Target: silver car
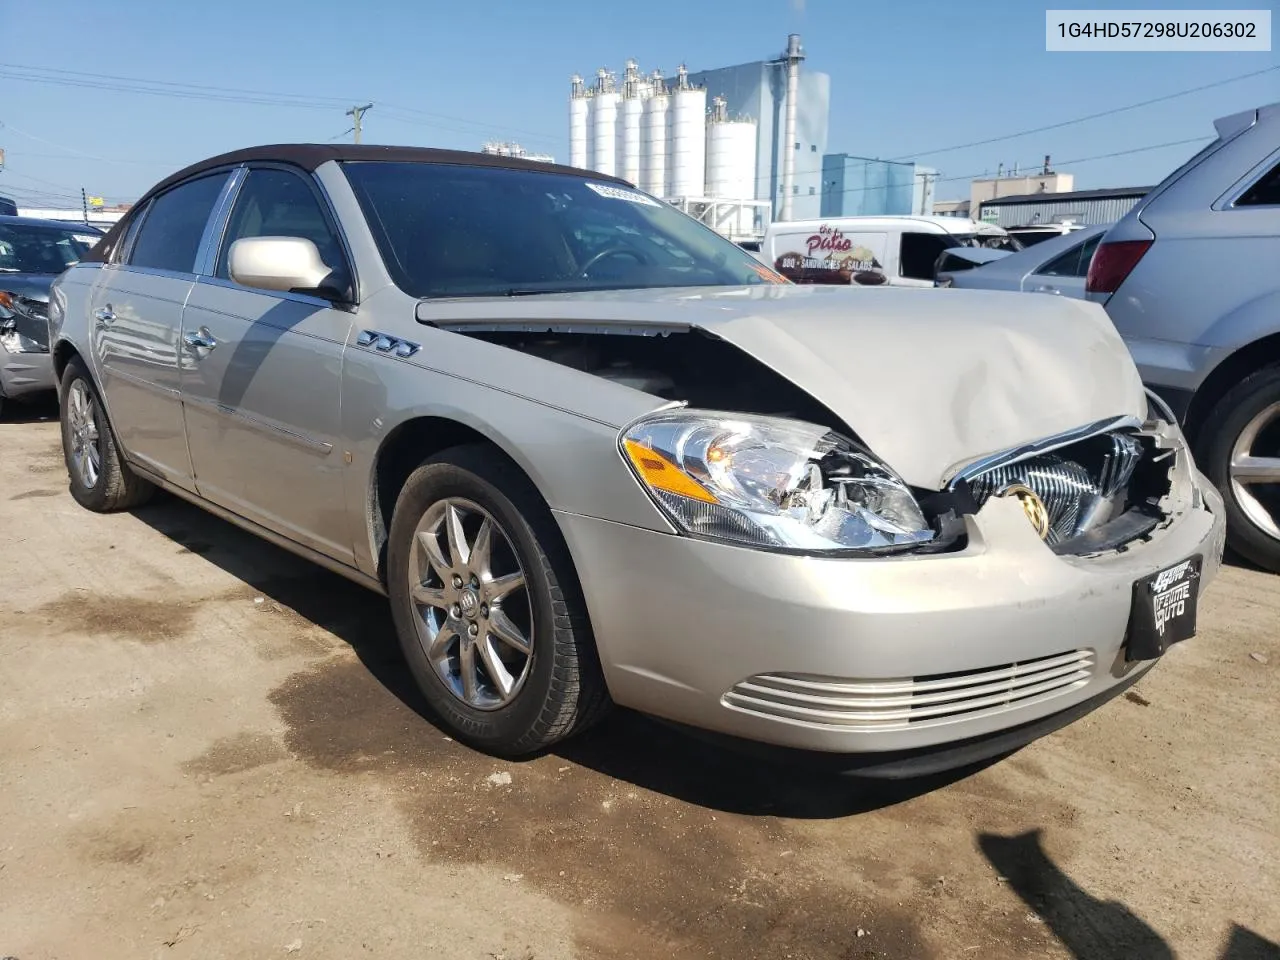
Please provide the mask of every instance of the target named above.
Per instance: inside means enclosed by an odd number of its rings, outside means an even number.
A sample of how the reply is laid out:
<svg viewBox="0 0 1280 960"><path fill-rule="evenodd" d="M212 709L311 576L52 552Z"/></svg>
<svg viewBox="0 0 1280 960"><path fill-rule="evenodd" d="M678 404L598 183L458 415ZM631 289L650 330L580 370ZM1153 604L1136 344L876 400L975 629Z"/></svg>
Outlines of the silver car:
<svg viewBox="0 0 1280 960"><path fill-rule="evenodd" d="M1087 273L1092 256L1102 237L1110 225L1084 227L1038 243L1018 252L967 269L940 271L935 281L935 286L944 287L1032 292L1084 299Z"/></svg>
<svg viewBox="0 0 1280 960"><path fill-rule="evenodd" d="M1275 268L1280 261L1280 102L1216 121L1217 138L1151 191L1102 239L1088 274L1089 298L1102 303L1128 344L1144 378L1180 416L1202 467L1225 497L1230 544L1241 554L1271 570L1280 571L1280 276Z"/></svg>
<svg viewBox="0 0 1280 960"><path fill-rule="evenodd" d="M616 178L509 158L407 148L301 145L250 149L195 164L152 189L85 262L55 283L51 314L71 495L92 511L135 507L161 487L388 596L408 667L445 726L469 744L507 756L538 750L585 727L613 702L743 743L795 749L868 775L902 776L1003 754L1086 713L1137 680L1171 646L1195 633L1198 595L1219 568L1223 539L1221 500L1199 474L1168 412L1145 393L1133 363L1102 309L1087 302L986 293L796 286L704 226Z"/></svg>

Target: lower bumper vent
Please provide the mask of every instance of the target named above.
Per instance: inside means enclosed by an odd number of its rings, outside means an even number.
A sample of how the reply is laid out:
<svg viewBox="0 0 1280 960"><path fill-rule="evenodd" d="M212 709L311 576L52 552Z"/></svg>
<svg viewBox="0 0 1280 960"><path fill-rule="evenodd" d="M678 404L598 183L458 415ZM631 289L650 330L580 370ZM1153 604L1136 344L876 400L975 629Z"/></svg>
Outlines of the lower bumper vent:
<svg viewBox="0 0 1280 960"><path fill-rule="evenodd" d="M724 705L768 717L849 730L880 731L980 717L1042 702L1083 687L1091 678L1096 660L1092 650L1081 650L983 669L898 680L857 681L823 677L780 674L757 675L739 682L721 698Z"/></svg>

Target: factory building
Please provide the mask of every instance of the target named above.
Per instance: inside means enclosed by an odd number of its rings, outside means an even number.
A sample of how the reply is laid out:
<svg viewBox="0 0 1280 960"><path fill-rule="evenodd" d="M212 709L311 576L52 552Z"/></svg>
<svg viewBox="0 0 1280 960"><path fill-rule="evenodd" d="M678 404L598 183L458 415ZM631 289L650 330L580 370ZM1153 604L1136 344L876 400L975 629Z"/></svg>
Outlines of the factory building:
<svg viewBox="0 0 1280 960"><path fill-rule="evenodd" d="M642 73L636 60L627 60L621 80L604 68L598 70L590 88L581 76L572 77L569 105L570 129L570 165L618 176L688 211L734 239L758 238L770 219L797 219L819 216L822 159L826 145L830 83L828 75L800 70L804 56L798 35L790 36L785 52L777 59L693 73L681 65L672 79L657 71Z"/></svg>

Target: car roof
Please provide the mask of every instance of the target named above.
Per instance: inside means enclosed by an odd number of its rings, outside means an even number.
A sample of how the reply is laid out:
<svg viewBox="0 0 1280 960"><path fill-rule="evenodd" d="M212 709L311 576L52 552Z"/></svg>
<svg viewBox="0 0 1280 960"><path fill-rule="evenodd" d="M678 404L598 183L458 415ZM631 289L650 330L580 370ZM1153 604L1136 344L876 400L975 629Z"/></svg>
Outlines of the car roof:
<svg viewBox="0 0 1280 960"><path fill-rule="evenodd" d="M284 143L249 147L225 153L196 162L163 179L144 194L134 206L139 209L153 197L180 182L204 172L251 162L276 162L296 166L310 173L329 161L396 162L447 164L568 174L632 187L631 183L621 178L563 165L477 152L418 147L347 144ZM107 240L98 246L93 257L85 257L86 261L106 258L119 238L124 219L107 233Z"/></svg>
<svg viewBox="0 0 1280 960"><path fill-rule="evenodd" d="M0 215L0 224L10 224L67 230L82 230L87 229L97 233L105 233L100 228L94 225L86 225L81 223L20 216Z"/></svg>

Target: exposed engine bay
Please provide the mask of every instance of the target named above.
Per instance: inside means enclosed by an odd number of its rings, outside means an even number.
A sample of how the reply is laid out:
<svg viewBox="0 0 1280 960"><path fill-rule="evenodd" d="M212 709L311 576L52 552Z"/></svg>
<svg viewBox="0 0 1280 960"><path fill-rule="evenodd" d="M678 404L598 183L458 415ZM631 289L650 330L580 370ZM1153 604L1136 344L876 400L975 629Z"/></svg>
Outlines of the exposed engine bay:
<svg viewBox="0 0 1280 960"><path fill-rule="evenodd" d="M967 540L965 517L979 512L991 498L1022 490L1031 493L1042 512L1038 534L1055 553L1080 555L1113 551L1150 535L1168 516L1160 505L1170 493L1176 454L1149 432L1131 429L1101 433L1047 453L1011 460L968 475L941 491L914 489L921 508L937 535L930 543L916 546L912 552L945 552L963 548ZM827 426L855 440L860 439L848 423L796 385L732 344L696 329L641 334L554 330L522 331L462 328L460 332L694 408L736 411L803 420Z"/></svg>

